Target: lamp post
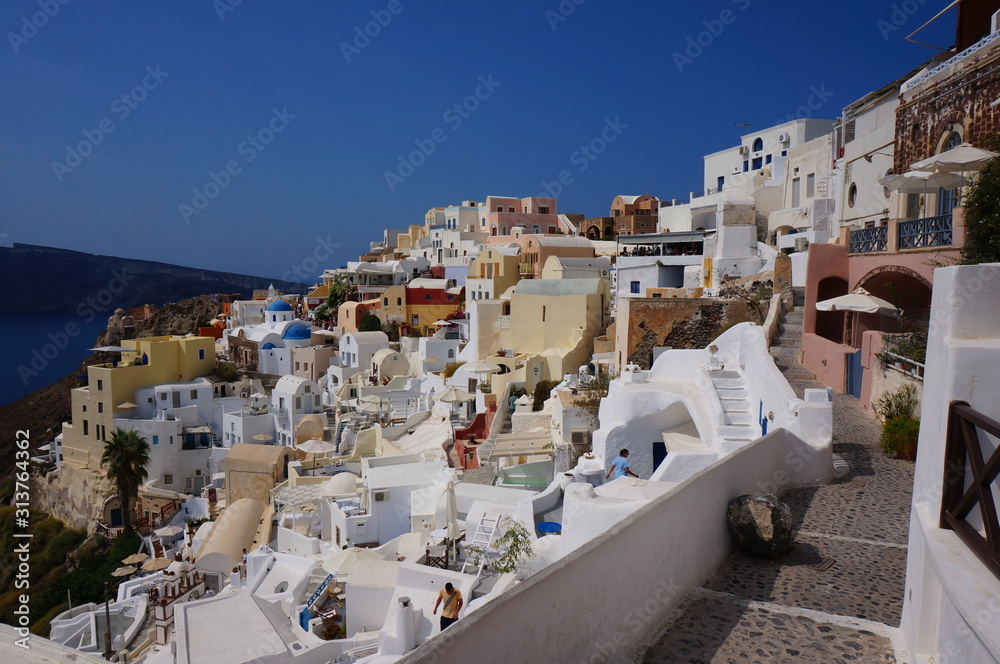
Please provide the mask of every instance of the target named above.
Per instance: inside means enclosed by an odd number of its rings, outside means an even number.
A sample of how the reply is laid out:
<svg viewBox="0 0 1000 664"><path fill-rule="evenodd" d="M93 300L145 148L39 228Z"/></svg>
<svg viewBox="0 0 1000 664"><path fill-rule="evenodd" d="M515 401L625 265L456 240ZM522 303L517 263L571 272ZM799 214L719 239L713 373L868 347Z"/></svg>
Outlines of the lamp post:
<svg viewBox="0 0 1000 664"><path fill-rule="evenodd" d="M104 583L105 604L106 622L106 630L104 635L105 645L105 649L104 658L110 661L112 656L112 641L110 625L109 594L108 596L108 583L106 580Z"/></svg>

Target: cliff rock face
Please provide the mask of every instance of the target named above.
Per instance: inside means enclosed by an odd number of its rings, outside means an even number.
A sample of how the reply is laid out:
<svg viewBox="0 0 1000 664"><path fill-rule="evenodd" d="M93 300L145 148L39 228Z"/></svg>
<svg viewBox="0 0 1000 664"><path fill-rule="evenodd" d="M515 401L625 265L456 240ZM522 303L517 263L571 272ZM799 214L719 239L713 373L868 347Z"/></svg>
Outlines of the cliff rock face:
<svg viewBox="0 0 1000 664"><path fill-rule="evenodd" d="M42 311L106 311L149 303L157 305L207 293L237 293L248 298L254 289L266 289L271 283L282 292L304 294L308 288L306 284L173 265L156 262L97 255L62 249L15 243L12 248L0 247L0 279L7 287L6 301L10 310L23 312Z"/></svg>

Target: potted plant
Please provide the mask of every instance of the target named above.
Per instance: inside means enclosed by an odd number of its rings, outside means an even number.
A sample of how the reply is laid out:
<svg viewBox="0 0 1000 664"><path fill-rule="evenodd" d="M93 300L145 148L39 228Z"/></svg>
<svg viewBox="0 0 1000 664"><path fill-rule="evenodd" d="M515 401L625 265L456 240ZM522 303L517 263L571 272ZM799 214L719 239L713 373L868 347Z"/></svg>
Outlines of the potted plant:
<svg viewBox="0 0 1000 664"><path fill-rule="evenodd" d="M898 458L911 460L915 459L917 451L917 442L919 433L920 421L907 415L902 415L885 422L880 438L880 448L887 454L894 455Z"/></svg>

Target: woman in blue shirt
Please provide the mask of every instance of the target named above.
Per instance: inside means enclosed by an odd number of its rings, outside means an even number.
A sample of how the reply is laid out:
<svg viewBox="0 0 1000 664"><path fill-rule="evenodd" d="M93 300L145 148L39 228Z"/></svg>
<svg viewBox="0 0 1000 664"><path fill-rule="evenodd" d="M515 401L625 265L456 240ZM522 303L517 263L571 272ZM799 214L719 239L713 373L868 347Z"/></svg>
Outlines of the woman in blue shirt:
<svg viewBox="0 0 1000 664"><path fill-rule="evenodd" d="M621 449L618 457L614 459L606 476L606 479L610 478L613 471L615 475L615 479L629 475L638 478L638 476L630 470L628 458L629 454L628 448Z"/></svg>

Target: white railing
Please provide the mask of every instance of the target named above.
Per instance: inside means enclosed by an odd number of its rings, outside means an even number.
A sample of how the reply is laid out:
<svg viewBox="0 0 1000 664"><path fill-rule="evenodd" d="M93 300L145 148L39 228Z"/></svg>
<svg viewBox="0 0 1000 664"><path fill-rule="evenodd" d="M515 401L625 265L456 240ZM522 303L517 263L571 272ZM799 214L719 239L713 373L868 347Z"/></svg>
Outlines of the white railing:
<svg viewBox="0 0 1000 664"><path fill-rule="evenodd" d="M883 351L885 355L893 360L892 364L887 364L887 367L914 378L922 382L924 377L925 368L925 364L904 356L888 351ZM897 364L901 366L894 366Z"/></svg>
<svg viewBox="0 0 1000 664"><path fill-rule="evenodd" d="M911 79L904 83L901 87L901 92L904 93L916 87L929 79L955 65L975 52L987 46L1000 39L1000 30L991 34L959 53L930 70Z"/></svg>

